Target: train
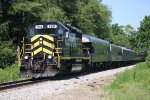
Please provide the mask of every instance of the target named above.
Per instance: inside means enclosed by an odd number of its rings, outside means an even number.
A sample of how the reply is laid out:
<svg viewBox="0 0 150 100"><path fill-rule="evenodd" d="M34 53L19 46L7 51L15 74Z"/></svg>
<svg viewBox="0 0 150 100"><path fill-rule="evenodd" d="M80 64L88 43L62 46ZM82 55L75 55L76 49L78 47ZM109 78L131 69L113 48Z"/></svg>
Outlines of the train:
<svg viewBox="0 0 150 100"><path fill-rule="evenodd" d="M71 73L73 69L74 69L80 66L79 71L84 72L90 72L99 68L99 69L106 68L114 68L117 66L125 65L129 64L133 64L137 62L145 60L143 59L145 58L140 56L142 54L126 48L112 44L109 42L89 35L83 34L82 30L68 24L64 24L60 22L38 22L33 24L27 29L27 34L23 36L21 40L19 40L20 44L19 43L18 56L18 60L20 68L20 72L22 76L29 77L46 77L59 75Z"/></svg>

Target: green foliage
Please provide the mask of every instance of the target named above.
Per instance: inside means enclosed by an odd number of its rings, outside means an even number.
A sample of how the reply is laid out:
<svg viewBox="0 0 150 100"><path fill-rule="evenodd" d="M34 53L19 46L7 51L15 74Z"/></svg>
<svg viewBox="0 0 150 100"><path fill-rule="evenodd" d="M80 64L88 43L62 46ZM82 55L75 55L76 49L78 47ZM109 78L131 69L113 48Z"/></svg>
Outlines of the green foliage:
<svg viewBox="0 0 150 100"><path fill-rule="evenodd" d="M125 26L124 29L125 34L130 35L135 32L134 28L129 24Z"/></svg>
<svg viewBox="0 0 150 100"><path fill-rule="evenodd" d="M65 13L70 22L70 24L72 24L77 27L78 27L83 30L84 33L99 37L100 38L106 39L107 36L109 36L109 32L108 29L110 21L111 16L111 12L108 10L107 6L104 5L100 2L96 0L70 0L72 1L66 0L58 0L57 5L64 10Z"/></svg>
<svg viewBox="0 0 150 100"><path fill-rule="evenodd" d="M130 48L130 44L128 36L127 36L124 34L118 34L117 36L116 34L113 38L113 43L117 45L122 46L128 48Z"/></svg>
<svg viewBox="0 0 150 100"><path fill-rule="evenodd" d="M0 24L0 41L7 41L9 38L8 29L9 25L8 27L8 22L4 22L3 24Z"/></svg>
<svg viewBox="0 0 150 100"><path fill-rule="evenodd" d="M86 34L94 35L101 38L106 39L109 35L109 30L108 32L111 15L111 14L110 10L105 5L100 2L96 0L71 0L73 1L65 0L55 0L57 1L49 0L21 0L23 1L18 0L14 0L11 4L9 8L8 10L7 8L7 13L8 17L6 21L8 24L8 30L10 31L6 32L13 38L14 38L14 41L17 40L17 36L20 35L25 34L26 30L28 26L35 22L46 21L60 21L64 23L68 23L78 27L83 30Z"/></svg>
<svg viewBox="0 0 150 100"><path fill-rule="evenodd" d="M13 0L1 0L0 3L0 23L2 23L6 21L7 21L8 17L9 19L8 13L9 9L11 6L11 1Z"/></svg>
<svg viewBox="0 0 150 100"><path fill-rule="evenodd" d="M9 65L13 63L14 63L14 62L16 59L16 54L15 49L12 43L13 42L5 41L1 41L0 44L0 68L4 68Z"/></svg>
<svg viewBox="0 0 150 100"><path fill-rule="evenodd" d="M150 16L145 16L144 20L141 22L140 27L138 32L139 32L137 37L141 43L140 45L142 45L146 47L148 47L150 42Z"/></svg>
<svg viewBox="0 0 150 100"><path fill-rule="evenodd" d="M110 31L111 37L107 39L112 43L120 46L122 46L127 48L131 48L131 46L130 43L131 45L130 40L130 35L133 31L133 29L131 25L124 26L120 26L117 24L112 24L110 28Z"/></svg>
<svg viewBox="0 0 150 100"><path fill-rule="evenodd" d="M90 0L86 5L83 1L83 3L79 4L81 10L80 11L77 15L78 15L77 25L80 26L81 26L82 30L88 34L97 36L98 37L104 39L109 36L109 32L108 29L111 16L111 12L108 10L107 6L104 5L100 3L100 5L97 0Z"/></svg>
<svg viewBox="0 0 150 100"><path fill-rule="evenodd" d="M0 69L0 83L11 81L18 80L20 78L19 73L19 68L17 63L13 64L12 65L7 67L8 68L2 69Z"/></svg>
<svg viewBox="0 0 150 100"><path fill-rule="evenodd" d="M131 49L137 51L141 52L139 51L141 50L138 50L136 42L137 40L137 32L135 31L134 30L130 36L129 35L129 40L131 45Z"/></svg>
<svg viewBox="0 0 150 100"><path fill-rule="evenodd" d="M149 45L150 41L150 16L145 16L143 21L141 21L140 27L139 27L137 32L135 36L134 34L135 40L135 45L137 49L143 51L141 52L146 52L147 49Z"/></svg>
<svg viewBox="0 0 150 100"><path fill-rule="evenodd" d="M150 47L147 52L147 56L148 55L146 59L147 65L150 69Z"/></svg>
<svg viewBox="0 0 150 100"><path fill-rule="evenodd" d="M45 10L43 10L43 12L41 16L41 21L58 21L66 23L70 21L68 19L65 15L65 12L60 8L56 6L49 6L49 8L45 8Z"/></svg>
<svg viewBox="0 0 150 100"><path fill-rule="evenodd" d="M124 32L122 28L122 27L117 24L112 24L110 28L110 33L114 35L124 34Z"/></svg>
<svg viewBox="0 0 150 100"><path fill-rule="evenodd" d="M34 2L29 2L27 1L23 2L23 1L18 3L14 3L9 11L9 16L11 17L7 20L9 20L9 35L13 37L11 38L13 38L17 39L18 35L22 35L26 33L26 30L29 26L30 25L35 22L38 21L40 21L40 18L42 14L41 11L42 13L42 7L41 9L42 5L41 4Z"/></svg>
<svg viewBox="0 0 150 100"><path fill-rule="evenodd" d="M118 100L124 100L131 99L129 100L140 99L145 99L145 100L149 98L150 98L150 85L149 87L150 81L150 76L149 78L150 74L150 69L147 65L146 63L140 63L142 64L138 64L135 69L130 70L126 70L124 73L120 74L111 86L110 89L113 93L115 99Z"/></svg>

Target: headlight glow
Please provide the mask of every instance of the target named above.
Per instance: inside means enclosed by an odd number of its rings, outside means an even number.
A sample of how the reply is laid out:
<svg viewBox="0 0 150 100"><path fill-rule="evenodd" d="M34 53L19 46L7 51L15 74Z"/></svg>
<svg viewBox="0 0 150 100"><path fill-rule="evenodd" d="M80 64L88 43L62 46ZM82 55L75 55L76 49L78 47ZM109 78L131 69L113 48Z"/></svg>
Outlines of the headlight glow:
<svg viewBox="0 0 150 100"><path fill-rule="evenodd" d="M48 59L52 59L52 55L48 55Z"/></svg>
<svg viewBox="0 0 150 100"><path fill-rule="evenodd" d="M42 41L42 38L39 39Z"/></svg>
<svg viewBox="0 0 150 100"><path fill-rule="evenodd" d="M26 59L28 59L28 56L23 57Z"/></svg>
<svg viewBox="0 0 150 100"><path fill-rule="evenodd" d="M40 44L42 44L42 41L40 41Z"/></svg>

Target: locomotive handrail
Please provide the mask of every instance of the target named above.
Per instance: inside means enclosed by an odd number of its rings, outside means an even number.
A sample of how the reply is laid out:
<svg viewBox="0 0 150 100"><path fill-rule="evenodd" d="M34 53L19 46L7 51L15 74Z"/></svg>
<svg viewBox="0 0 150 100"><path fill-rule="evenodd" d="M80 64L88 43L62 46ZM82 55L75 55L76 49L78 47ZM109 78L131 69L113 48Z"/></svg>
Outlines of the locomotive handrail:
<svg viewBox="0 0 150 100"><path fill-rule="evenodd" d="M60 57L59 53L63 53L58 51L59 49L63 49L61 48L59 48L59 41L63 41L63 38L65 37L61 37L60 40L57 40L57 44L55 50L56 48L56 52L55 53L57 54L58 58L57 57L58 64L57 62L57 67L60 68Z"/></svg>
<svg viewBox="0 0 150 100"><path fill-rule="evenodd" d="M56 48L55 48L57 53L63 53L58 51L60 49L63 49L59 47L59 43L61 40L62 42L64 37L61 37L60 40L57 40L57 44Z"/></svg>
<svg viewBox="0 0 150 100"><path fill-rule="evenodd" d="M55 48L56 50L55 54L56 53L63 53L58 50L62 50L62 48Z"/></svg>
<svg viewBox="0 0 150 100"><path fill-rule="evenodd" d="M24 54L24 36L22 42L21 40L22 44L22 47L20 52L21 60Z"/></svg>
<svg viewBox="0 0 150 100"><path fill-rule="evenodd" d="M25 45L31 46L33 44L27 44Z"/></svg>
<svg viewBox="0 0 150 100"><path fill-rule="evenodd" d="M31 50L32 50L31 47L25 47L28 46L32 46L32 44L25 44L24 50L25 48L25 53L32 53Z"/></svg>

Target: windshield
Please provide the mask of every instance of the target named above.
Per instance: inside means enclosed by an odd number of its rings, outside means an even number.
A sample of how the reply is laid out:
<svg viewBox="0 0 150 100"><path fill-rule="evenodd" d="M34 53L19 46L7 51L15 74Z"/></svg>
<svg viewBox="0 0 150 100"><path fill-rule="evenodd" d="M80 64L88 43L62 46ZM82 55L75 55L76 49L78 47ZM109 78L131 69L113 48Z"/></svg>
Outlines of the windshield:
<svg viewBox="0 0 150 100"><path fill-rule="evenodd" d="M31 28L29 32L30 36L31 37L38 34L49 34L47 35L52 34L56 34L60 35L64 33L64 30L60 28L56 29L37 29Z"/></svg>
<svg viewBox="0 0 150 100"><path fill-rule="evenodd" d="M56 30L58 29L35 29L34 31L34 35L39 34L56 34Z"/></svg>
<svg viewBox="0 0 150 100"><path fill-rule="evenodd" d="M31 37L38 34L57 34L57 29L31 29L29 33L30 33L30 37Z"/></svg>

